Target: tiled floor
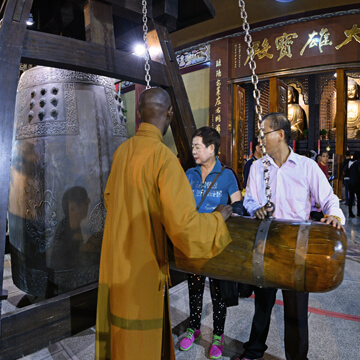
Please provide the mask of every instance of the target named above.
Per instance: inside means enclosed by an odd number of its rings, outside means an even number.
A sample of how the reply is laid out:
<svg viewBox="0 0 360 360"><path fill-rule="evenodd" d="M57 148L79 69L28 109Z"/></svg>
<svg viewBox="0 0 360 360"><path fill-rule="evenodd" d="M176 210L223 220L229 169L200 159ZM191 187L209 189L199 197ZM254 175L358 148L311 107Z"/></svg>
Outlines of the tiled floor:
<svg viewBox="0 0 360 360"><path fill-rule="evenodd" d="M309 312L309 323L310 337L309 360L360 360L360 354L360 217L347 219L346 229L348 240L348 248L344 281L338 288L329 293L310 293ZM180 360L194 360L207 359L212 337L212 308L208 286L206 285L203 310L202 330L203 338L187 352L180 351L178 344L188 324L188 294L187 285L184 281L170 290L170 300L173 335L176 351L176 358ZM235 359L243 350L243 343L248 339L254 307L253 298L241 299L238 306L229 308L225 331L225 347L222 359L226 360ZM65 339L42 350L22 358L24 360L86 360L94 358L94 348L95 330L91 328L81 334ZM278 303L274 306L267 344L269 347L264 357L265 360L284 359L283 338L283 308L281 302L282 298L280 290L277 295ZM17 303L23 295L12 283L9 267L10 260L8 254L5 271L4 287L9 290L9 300L3 302L2 312L12 311ZM344 206L344 214L349 214Z"/></svg>

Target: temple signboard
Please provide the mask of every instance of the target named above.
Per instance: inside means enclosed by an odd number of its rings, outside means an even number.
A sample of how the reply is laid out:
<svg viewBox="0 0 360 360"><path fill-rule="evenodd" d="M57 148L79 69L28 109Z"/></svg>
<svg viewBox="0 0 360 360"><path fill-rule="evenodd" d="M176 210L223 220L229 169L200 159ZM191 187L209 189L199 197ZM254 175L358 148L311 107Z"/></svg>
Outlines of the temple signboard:
<svg viewBox="0 0 360 360"><path fill-rule="evenodd" d="M209 125L217 130L221 136L221 143L219 155L220 160L227 165L231 165L231 113L228 105L231 99L231 89L228 83L228 79L230 75L228 56L230 40L228 39L223 39L218 41L214 41L211 45L210 79L210 118Z"/></svg>
<svg viewBox="0 0 360 360"><path fill-rule="evenodd" d="M360 23L358 14L342 16L336 16L271 28L251 33L257 74L267 73L292 69L333 64L355 62L360 60ZM251 75L247 51L247 45L244 40L244 36L239 36L231 39L231 78L237 78Z"/></svg>

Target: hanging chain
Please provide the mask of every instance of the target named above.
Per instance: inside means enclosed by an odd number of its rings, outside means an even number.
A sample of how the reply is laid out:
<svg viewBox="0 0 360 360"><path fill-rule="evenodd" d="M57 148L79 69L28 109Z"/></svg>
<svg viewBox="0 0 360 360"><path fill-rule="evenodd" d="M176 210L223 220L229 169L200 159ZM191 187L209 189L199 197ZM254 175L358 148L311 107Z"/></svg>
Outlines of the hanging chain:
<svg viewBox="0 0 360 360"><path fill-rule="evenodd" d="M146 85L146 89L150 89L151 88L150 83L151 79L150 72L149 55L148 38L147 14L147 2L146 0L142 0L142 4L143 8L142 7L143 21L143 37L145 48L145 73L146 71L145 77Z"/></svg>
<svg viewBox="0 0 360 360"><path fill-rule="evenodd" d="M254 87L253 94L254 99L256 103L255 105L255 109L257 120L258 128L260 133L259 137L259 141L263 154L262 160L264 168L265 194L267 201L265 206L269 209L274 209L274 205L271 201L272 191L269 183L270 181L269 169L268 168L269 162L269 158L266 150L262 120L262 107L260 103L260 91L257 86L258 84L258 77L256 73L255 74L256 64L254 58L254 49L252 45L252 38L249 32L250 27L247 18L247 13L245 9L245 0L239 0L240 15L243 20L243 28L245 32L245 41L248 47L247 49L247 53L250 59L249 66L252 72L251 79L252 83Z"/></svg>

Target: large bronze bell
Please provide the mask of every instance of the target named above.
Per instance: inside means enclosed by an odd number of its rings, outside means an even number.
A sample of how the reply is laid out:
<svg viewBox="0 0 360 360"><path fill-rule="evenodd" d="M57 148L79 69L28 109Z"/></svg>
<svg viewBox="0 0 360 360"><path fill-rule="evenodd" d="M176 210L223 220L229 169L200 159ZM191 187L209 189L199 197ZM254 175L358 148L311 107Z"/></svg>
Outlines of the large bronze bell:
<svg viewBox="0 0 360 360"><path fill-rule="evenodd" d="M16 101L14 137L11 164L9 207L9 228L11 251L12 274L15 285L27 293L44 298L52 296L98 281L99 258L105 215L103 194L111 166L112 156L117 147L127 138L127 133L121 100L117 94L113 79L100 76L65 70L37 66L23 73L18 86Z"/></svg>

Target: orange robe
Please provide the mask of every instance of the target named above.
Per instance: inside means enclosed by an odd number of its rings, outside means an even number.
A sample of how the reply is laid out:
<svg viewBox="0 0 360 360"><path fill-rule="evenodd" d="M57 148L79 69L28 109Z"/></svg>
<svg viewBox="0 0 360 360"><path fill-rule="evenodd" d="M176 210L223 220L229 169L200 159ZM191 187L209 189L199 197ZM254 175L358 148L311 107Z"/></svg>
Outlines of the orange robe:
<svg viewBox="0 0 360 360"><path fill-rule="evenodd" d="M153 125L142 122L136 135L121 145L114 154L112 167L105 191L105 201L107 212L101 255L96 328L96 359L128 360L137 359L158 360L167 356L167 360L175 358L169 319L168 301L168 277L169 271L167 251L167 234L176 248L185 255L192 258L210 258L220 253L231 240L225 223L219 212L208 214L199 214L196 210L195 200L188 180L175 155L163 144L161 132Z"/></svg>

